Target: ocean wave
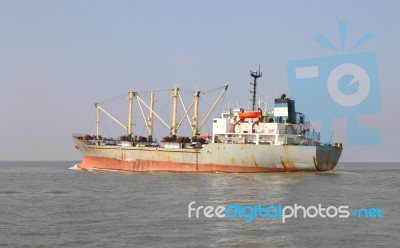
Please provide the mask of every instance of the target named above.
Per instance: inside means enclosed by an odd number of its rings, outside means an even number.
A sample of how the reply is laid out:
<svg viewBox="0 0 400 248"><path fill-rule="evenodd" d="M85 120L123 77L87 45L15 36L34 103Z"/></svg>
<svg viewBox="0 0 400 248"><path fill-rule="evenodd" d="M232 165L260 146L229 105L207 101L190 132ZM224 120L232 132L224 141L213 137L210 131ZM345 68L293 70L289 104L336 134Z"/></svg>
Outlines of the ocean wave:
<svg viewBox="0 0 400 248"><path fill-rule="evenodd" d="M360 174L354 171L337 170L333 170L331 171L325 171L317 172L317 174L330 175L355 175Z"/></svg>
<svg viewBox="0 0 400 248"><path fill-rule="evenodd" d="M74 170L84 170L79 167L79 164L75 164L75 165L67 169Z"/></svg>
<svg viewBox="0 0 400 248"><path fill-rule="evenodd" d="M0 191L0 194L17 194L21 193L21 191L9 190L3 190L5 191Z"/></svg>
<svg viewBox="0 0 400 248"><path fill-rule="evenodd" d="M88 169L82 168L79 167L79 164L75 164L75 165L67 169L74 170L84 171L96 173L103 172L121 172L120 170L108 169L92 168Z"/></svg>

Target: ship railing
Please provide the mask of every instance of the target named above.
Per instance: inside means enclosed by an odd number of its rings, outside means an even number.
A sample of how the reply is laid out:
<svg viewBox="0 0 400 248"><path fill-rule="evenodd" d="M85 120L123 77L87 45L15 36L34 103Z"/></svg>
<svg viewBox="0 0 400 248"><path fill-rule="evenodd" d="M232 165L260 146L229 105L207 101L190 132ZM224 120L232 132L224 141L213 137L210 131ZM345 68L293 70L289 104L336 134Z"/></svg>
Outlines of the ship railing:
<svg viewBox="0 0 400 248"><path fill-rule="evenodd" d="M81 138L83 138L83 135L80 133L72 133L72 137L80 139Z"/></svg>
<svg viewBox="0 0 400 248"><path fill-rule="evenodd" d="M219 143L236 144L244 144L245 142L245 138L243 137L228 137L226 138L220 139L216 142Z"/></svg>

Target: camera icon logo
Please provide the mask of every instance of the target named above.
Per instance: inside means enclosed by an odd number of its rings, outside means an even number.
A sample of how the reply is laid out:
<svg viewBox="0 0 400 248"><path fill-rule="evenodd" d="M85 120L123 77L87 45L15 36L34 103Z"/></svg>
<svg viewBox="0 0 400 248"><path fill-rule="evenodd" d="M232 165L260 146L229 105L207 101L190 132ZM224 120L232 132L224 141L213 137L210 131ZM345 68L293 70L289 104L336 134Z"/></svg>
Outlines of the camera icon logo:
<svg viewBox="0 0 400 248"><path fill-rule="evenodd" d="M363 68L355 64L346 63L338 66L330 73L327 84L329 93L332 99L338 104L345 106L354 106L359 104L363 102L367 97L369 93L370 89L370 82L368 74ZM357 91L354 94L348 95L342 92L340 88L340 79L347 75L353 75L353 78L349 85L350 86L358 82L359 86Z"/></svg>
<svg viewBox="0 0 400 248"><path fill-rule="evenodd" d="M347 117L347 143L355 145L368 145L380 143L380 133L374 128L359 125L359 116L374 114L381 112L381 101L377 68L376 63L376 58L374 52L360 52L340 55L291 61L287 62L287 73L290 96L296 99L296 105L305 112L311 121L320 120L322 124L321 141L328 142L333 132L332 127L332 123L335 118ZM342 21L340 28L344 26Z"/></svg>

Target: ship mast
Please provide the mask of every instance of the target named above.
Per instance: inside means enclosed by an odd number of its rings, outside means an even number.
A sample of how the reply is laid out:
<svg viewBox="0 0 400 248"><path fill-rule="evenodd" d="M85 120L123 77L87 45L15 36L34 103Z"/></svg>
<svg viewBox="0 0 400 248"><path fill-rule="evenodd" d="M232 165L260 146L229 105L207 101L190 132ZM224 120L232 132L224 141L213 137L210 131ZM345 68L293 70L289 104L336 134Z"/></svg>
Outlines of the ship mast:
<svg viewBox="0 0 400 248"><path fill-rule="evenodd" d="M173 101L173 108L172 117L171 134L172 136L176 137L177 127L177 100L179 89L176 85L173 90L173 95L172 93Z"/></svg>
<svg viewBox="0 0 400 248"><path fill-rule="evenodd" d="M132 125L133 120L133 116L132 112L133 108L133 91L131 90L130 89L128 97L129 101L129 105L128 122L127 131L129 140L131 140L132 136L132 129L133 123Z"/></svg>
<svg viewBox="0 0 400 248"><path fill-rule="evenodd" d="M258 71L250 71L251 78L252 76L253 78L253 83L251 83L253 86L253 90L249 92L252 93L253 93L252 102L252 110L254 111L256 108L256 101L257 83L257 79L261 77L262 77L262 72L260 70L260 65Z"/></svg>
<svg viewBox="0 0 400 248"><path fill-rule="evenodd" d="M98 107L98 103L95 104L96 112L96 138L97 140L101 139L99 138L100 136L99 132L101 131L99 131L100 127L100 109Z"/></svg>
<svg viewBox="0 0 400 248"><path fill-rule="evenodd" d="M172 116L172 121L171 125L167 124L154 110L154 93L151 91L150 98L150 106L147 105L139 96L137 92L130 90L128 94L129 105L128 122L126 126L120 121L100 106L102 103L95 103L96 113L96 138L100 140L100 114L101 112L107 115L112 120L121 126L127 131L128 139L132 141L133 131L133 101L135 97L142 115L148 131L148 141L152 142L153 138L153 129L154 117L158 118L170 131L174 141L176 140L177 131L181 125L185 117L187 118L191 128L192 128L192 136L194 137L199 135L199 129L201 129L216 106L220 101L228 88L227 84L221 93L199 126L199 109L200 91L196 89L194 93L194 98L188 109L186 107L180 94L179 89L176 85L172 90L173 103ZM178 96L181 101L183 109L185 112L178 124L177 116L178 118ZM143 104L149 111L149 116L146 117L142 107ZM194 107L192 121L189 116L189 111Z"/></svg>
<svg viewBox="0 0 400 248"><path fill-rule="evenodd" d="M199 135L199 130L198 125L199 127L198 119L199 121L198 115L199 109L199 105L200 91L199 91L196 89L194 97L194 111L193 122L192 135L193 137Z"/></svg>
<svg viewBox="0 0 400 248"><path fill-rule="evenodd" d="M153 126L154 120L153 116L154 108L154 94L152 91L150 94L150 108L148 120L148 125L147 123L148 129L148 139L151 143L153 140Z"/></svg>

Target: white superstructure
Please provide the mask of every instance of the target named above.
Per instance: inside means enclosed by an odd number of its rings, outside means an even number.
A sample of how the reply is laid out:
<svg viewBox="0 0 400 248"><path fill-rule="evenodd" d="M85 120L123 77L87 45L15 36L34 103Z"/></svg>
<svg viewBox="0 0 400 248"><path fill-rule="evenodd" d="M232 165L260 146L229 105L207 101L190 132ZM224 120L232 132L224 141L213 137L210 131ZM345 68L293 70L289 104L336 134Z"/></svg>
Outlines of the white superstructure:
<svg viewBox="0 0 400 248"><path fill-rule="evenodd" d="M320 141L320 137L319 132L309 131L312 130L310 122L306 121L304 114L295 111L295 106L294 101L283 95L275 100L274 112L268 113L263 113L260 108L256 111L245 112L243 109L233 109L228 112L222 113L221 118L213 118L213 126L212 143L243 143L261 145L317 145Z"/></svg>

